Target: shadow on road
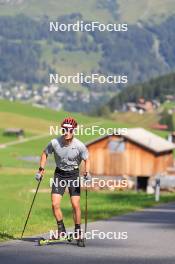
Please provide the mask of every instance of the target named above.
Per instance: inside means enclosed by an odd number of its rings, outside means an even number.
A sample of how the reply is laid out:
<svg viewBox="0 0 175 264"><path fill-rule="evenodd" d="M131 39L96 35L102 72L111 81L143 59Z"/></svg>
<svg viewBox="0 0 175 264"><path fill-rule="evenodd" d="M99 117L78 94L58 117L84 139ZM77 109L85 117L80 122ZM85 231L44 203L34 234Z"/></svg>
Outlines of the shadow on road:
<svg viewBox="0 0 175 264"><path fill-rule="evenodd" d="M33 242L37 242L40 238L41 237L24 237L26 238L22 238L21 241Z"/></svg>
<svg viewBox="0 0 175 264"><path fill-rule="evenodd" d="M161 205L160 205L156 207L146 209L143 211L136 212L127 214L127 215L120 216L105 220L106 221L114 221L119 222L117 221L128 222L142 223L153 224L161 224L157 226L159 229L160 225L162 225L167 228L171 228L174 229L175 227L175 203L169 203L171 204Z"/></svg>

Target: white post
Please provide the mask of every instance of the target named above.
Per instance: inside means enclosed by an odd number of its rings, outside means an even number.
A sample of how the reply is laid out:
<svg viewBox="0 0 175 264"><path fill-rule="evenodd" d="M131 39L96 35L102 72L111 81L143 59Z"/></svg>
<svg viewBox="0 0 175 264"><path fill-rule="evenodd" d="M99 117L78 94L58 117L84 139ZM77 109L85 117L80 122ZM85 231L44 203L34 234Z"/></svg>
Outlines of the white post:
<svg viewBox="0 0 175 264"><path fill-rule="evenodd" d="M155 201L158 202L160 201L160 179L156 179L155 193Z"/></svg>

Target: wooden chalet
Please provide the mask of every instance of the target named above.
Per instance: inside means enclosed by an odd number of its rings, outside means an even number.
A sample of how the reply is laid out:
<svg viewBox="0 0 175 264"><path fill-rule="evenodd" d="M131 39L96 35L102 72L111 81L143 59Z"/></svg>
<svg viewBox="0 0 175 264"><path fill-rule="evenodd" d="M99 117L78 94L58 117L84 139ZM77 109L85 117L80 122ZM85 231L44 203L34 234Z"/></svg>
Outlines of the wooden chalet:
<svg viewBox="0 0 175 264"><path fill-rule="evenodd" d="M172 143L142 128L134 128L128 129L127 135L117 135L105 136L97 139L91 142L87 143L87 147L89 151L90 155L91 170L91 174L97 176L122 176L126 175L129 176L138 177L143 180L145 178L153 177L158 174L166 171L168 167L173 167L173 151L175 148L175 144Z"/></svg>

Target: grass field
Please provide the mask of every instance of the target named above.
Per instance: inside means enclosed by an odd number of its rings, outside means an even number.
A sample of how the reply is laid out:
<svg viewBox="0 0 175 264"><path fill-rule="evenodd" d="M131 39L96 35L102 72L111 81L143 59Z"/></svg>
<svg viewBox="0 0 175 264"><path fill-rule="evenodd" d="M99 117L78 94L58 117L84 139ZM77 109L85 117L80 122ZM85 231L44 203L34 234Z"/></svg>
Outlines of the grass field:
<svg viewBox="0 0 175 264"><path fill-rule="evenodd" d="M0 100L0 112L6 113L10 113L17 114L21 116L29 117L33 117L35 119L40 119L50 121L54 121L58 122L63 119L66 115L71 115L75 116L78 121L84 123L86 123L95 122L96 118L90 117L86 115L75 113L77 114L73 114L69 112L61 111L58 112L54 110L52 110L48 108L40 108L34 107L30 104L23 103L19 102L12 102L5 100Z"/></svg>
<svg viewBox="0 0 175 264"><path fill-rule="evenodd" d="M173 121L175 125L175 111L174 113L175 107L175 103L170 101L165 102L162 106L162 109L169 111L169 110L173 110Z"/></svg>
<svg viewBox="0 0 175 264"><path fill-rule="evenodd" d="M22 228L34 194L30 192L36 188L36 183L33 176L34 174L34 170L28 170L20 169L14 170L4 169L0 174L1 181L0 192L0 196L1 204L3 204L0 209L0 239L3 240L12 237L16 237L20 236ZM142 193L120 192L112 192L102 191L100 192L89 192L88 200L89 214L88 212L89 221L94 221L111 217L115 215L118 215L137 210L154 205L155 204L153 196ZM33 209L32 214L27 227L25 235L39 234L51 230L56 230L56 226L55 221L52 215L49 186L49 178L53 176L49 170L42 184ZM62 207L65 218L66 226L73 226L73 222L71 212L72 212L69 201L69 195L66 193L62 202ZM175 200L175 194L164 194L161 198L161 202L166 202ZM81 204L84 209L85 196L82 192L82 197Z"/></svg>
<svg viewBox="0 0 175 264"><path fill-rule="evenodd" d="M166 102L162 105L162 108L167 109L165 110L175 109L175 102L168 101Z"/></svg>
<svg viewBox="0 0 175 264"><path fill-rule="evenodd" d="M36 189L36 182L34 179L34 175L38 166L38 161L29 161L22 159L25 157L39 157L43 149L46 145L54 136L49 136L49 125L59 125L60 121L66 116L72 114L62 111L57 112L49 109L36 108L31 105L17 102L11 102L0 99L0 146L7 143L6 148L0 148L0 199L1 203L0 212L0 238L2 239L19 236L28 210L33 196L32 190ZM140 209L146 206L150 206L154 204L154 197L139 193L139 194L127 192L103 192L98 193L92 192L89 195L89 220L92 221L113 216L131 211ZM41 191L38 196L26 233L28 235L46 232L51 229L56 228L54 219L52 215L50 200L49 179L52 175L54 166L51 162L47 167L46 176L41 186ZM113 127L127 127L142 126L149 127L150 122L154 121L155 116L127 115L117 115L116 119L108 119L92 117L80 114L73 114L80 124L87 126L97 125L104 128ZM4 128L15 127L23 128L26 134L24 142L12 137L8 137L3 135ZM68 195L65 195L63 202L63 211L66 219L65 220L67 226L72 226L73 222L71 216L71 209L68 200ZM175 200L175 195L166 194L161 197L163 202ZM96 134L92 136L86 136L84 135L79 137L82 141L86 142L100 136ZM82 207L84 204L84 197L82 200ZM15 142L15 145L7 145ZM167 135L161 134L164 138ZM53 157L48 160L52 161Z"/></svg>
<svg viewBox="0 0 175 264"><path fill-rule="evenodd" d="M158 118L156 114L157 113L144 113L144 115L142 115L137 113L129 112L125 112L123 113L114 113L112 116L116 122L120 122L122 120L124 123L128 124L128 123L132 126L140 126L146 128L152 127L151 126L151 125L157 122L158 122Z"/></svg>

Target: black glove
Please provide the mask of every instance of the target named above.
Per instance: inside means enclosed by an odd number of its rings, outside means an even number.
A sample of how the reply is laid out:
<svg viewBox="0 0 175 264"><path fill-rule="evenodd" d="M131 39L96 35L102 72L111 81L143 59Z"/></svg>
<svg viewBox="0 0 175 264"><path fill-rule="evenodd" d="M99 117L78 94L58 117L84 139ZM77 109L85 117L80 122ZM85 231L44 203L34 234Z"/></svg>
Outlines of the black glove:
<svg viewBox="0 0 175 264"><path fill-rule="evenodd" d="M42 173L44 172L44 168L40 167L38 171L35 176L35 178L37 181L41 181L43 176Z"/></svg>
<svg viewBox="0 0 175 264"><path fill-rule="evenodd" d="M86 172L85 174L84 172L84 180L86 181L90 181L91 182L92 181L92 177L91 177L90 173Z"/></svg>

